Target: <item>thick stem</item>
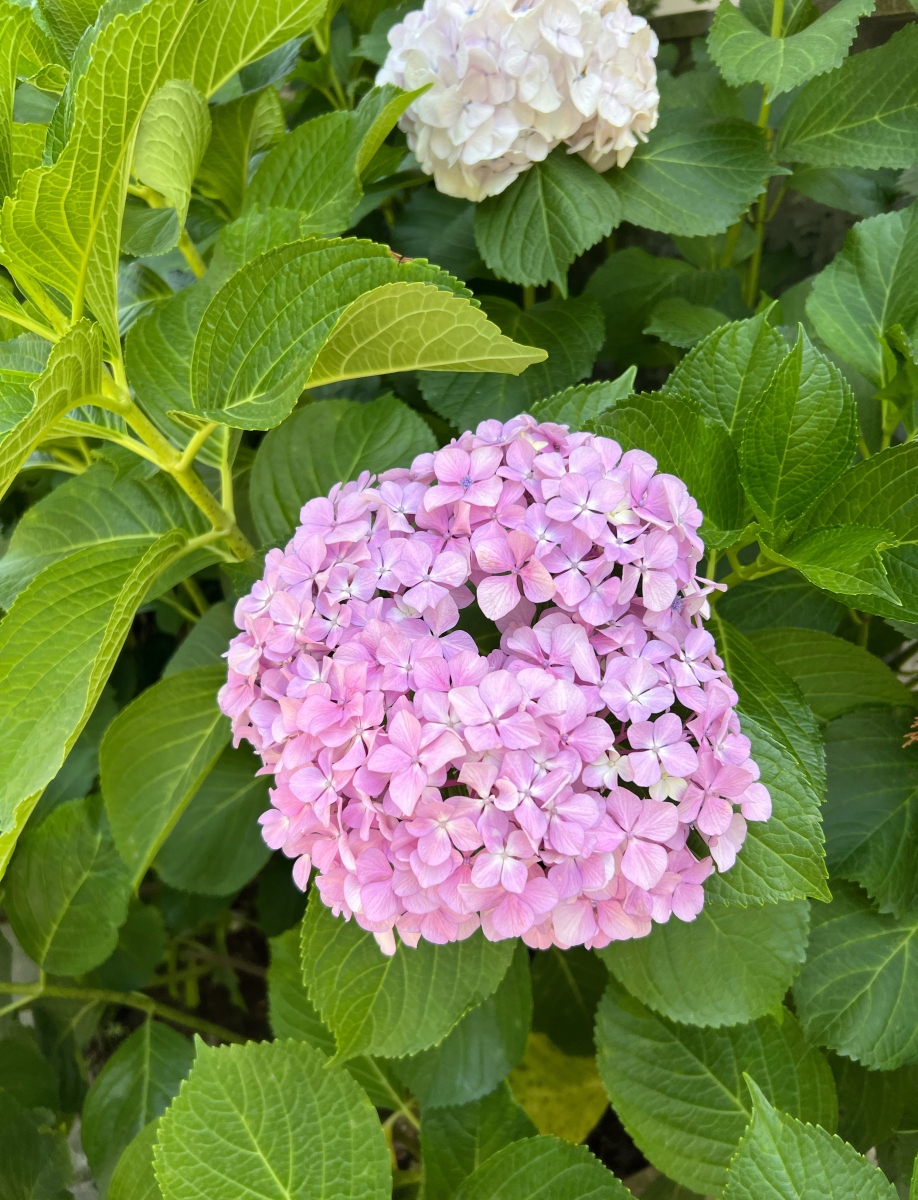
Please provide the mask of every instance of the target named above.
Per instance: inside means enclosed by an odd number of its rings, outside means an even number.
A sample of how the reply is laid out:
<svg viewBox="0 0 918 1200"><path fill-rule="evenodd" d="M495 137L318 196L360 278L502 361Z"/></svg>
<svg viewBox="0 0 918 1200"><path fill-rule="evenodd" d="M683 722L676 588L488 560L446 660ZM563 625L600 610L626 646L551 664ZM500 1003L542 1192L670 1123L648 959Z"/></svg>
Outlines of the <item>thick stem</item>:
<svg viewBox="0 0 918 1200"><path fill-rule="evenodd" d="M178 246L190 268L198 280L206 273L206 265L186 229L183 228L179 239Z"/></svg>

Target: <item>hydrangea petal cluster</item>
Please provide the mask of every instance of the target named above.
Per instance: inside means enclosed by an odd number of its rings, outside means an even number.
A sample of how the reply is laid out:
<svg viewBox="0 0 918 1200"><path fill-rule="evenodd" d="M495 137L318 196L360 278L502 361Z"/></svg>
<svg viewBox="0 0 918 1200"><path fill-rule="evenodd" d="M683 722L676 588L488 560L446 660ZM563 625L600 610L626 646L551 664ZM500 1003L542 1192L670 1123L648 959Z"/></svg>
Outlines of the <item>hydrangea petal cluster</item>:
<svg viewBox="0 0 918 1200"><path fill-rule="evenodd" d="M489 940L521 936L530 946L596 946L649 933L653 921L693 920L703 905L705 878L733 865L750 820L767 820L772 806L735 711L737 698L703 623L713 585L697 576L702 515L680 479L660 472L650 454L523 415L508 422L486 421L445 448L374 479L367 474L305 504L294 539L267 555L264 576L239 603L220 705L232 719L235 738L251 740L273 780L270 809L261 818L266 842L295 860L293 877L303 890L315 865L320 896L336 915L353 916L391 954L395 929L406 943L462 940L480 926ZM474 603L493 624L499 646L484 656L461 626L461 611ZM699 860L686 843L693 829L710 852Z"/></svg>
<svg viewBox="0 0 918 1200"><path fill-rule="evenodd" d="M446 194L478 201L501 192L521 173L563 142L598 171L625 165L636 146L656 124L659 99L654 60L659 41L645 19L632 14L624 0L428 0L389 31L390 52L375 82L393 83L408 91L431 85L404 113L399 123L423 170L434 176L437 188Z"/></svg>

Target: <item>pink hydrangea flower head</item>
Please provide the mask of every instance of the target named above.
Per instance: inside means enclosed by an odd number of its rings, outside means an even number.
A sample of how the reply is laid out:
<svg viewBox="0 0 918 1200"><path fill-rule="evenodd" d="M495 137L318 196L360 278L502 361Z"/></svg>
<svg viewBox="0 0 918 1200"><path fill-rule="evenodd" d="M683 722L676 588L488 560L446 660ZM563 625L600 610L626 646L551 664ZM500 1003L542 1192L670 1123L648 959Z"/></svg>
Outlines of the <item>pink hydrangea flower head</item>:
<svg viewBox="0 0 918 1200"><path fill-rule="evenodd" d="M650 455L524 415L504 423L489 420L436 453L374 479L365 475L303 505L300 527L286 547L268 552L263 579L237 605L221 707L232 720L235 740L251 741L272 778L271 807L260 819L266 844L292 858L295 883L304 890L314 869L319 896L334 912L372 932L385 953L394 953L396 931L405 943L458 941L480 928L489 940L520 937L533 947L603 946L614 940L646 936L655 921L693 920L704 904L704 879L734 865L750 821L768 820L772 805L734 711L737 698L703 623L713 583L698 577L701 513L680 479L660 473ZM500 646L481 655L462 615L473 604L494 627Z"/></svg>

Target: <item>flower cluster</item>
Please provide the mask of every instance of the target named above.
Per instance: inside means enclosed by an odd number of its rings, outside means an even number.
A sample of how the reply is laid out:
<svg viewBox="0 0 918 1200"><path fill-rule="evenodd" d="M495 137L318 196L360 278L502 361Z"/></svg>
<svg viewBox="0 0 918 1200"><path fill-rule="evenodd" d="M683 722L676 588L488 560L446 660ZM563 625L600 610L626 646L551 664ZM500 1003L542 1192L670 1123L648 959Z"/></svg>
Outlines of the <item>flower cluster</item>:
<svg viewBox="0 0 918 1200"><path fill-rule="evenodd" d="M410 91L430 84L428 91L410 106L399 122L424 171L433 175L440 192L477 201L501 192L521 173L563 141L598 171L625 165L638 142L656 125L658 100L654 59L659 42L644 18L633 16L624 0L428 0L389 31L390 52L375 82L392 83Z"/></svg>
<svg viewBox="0 0 918 1200"><path fill-rule="evenodd" d="M304 890L314 863L323 902L375 934L384 951L394 952L394 928L407 943L461 940L480 926L491 940L521 935L530 946L600 945L649 933L652 921L693 920L703 905L703 882L714 867L729 869L744 839L747 820L767 820L772 807L734 710L737 699L702 621L712 585L698 578L700 512L679 478L657 472L654 458L606 439L520 415L505 424L488 420L447 447L373 480L367 474L302 507L300 528L285 549L268 553L264 577L238 604L221 707L233 720L235 737L252 741L273 779L272 806L261 819L267 844L296 859L293 878ZM461 610L476 603L501 644L484 656L461 625ZM699 860L686 843L694 829L711 854Z"/></svg>

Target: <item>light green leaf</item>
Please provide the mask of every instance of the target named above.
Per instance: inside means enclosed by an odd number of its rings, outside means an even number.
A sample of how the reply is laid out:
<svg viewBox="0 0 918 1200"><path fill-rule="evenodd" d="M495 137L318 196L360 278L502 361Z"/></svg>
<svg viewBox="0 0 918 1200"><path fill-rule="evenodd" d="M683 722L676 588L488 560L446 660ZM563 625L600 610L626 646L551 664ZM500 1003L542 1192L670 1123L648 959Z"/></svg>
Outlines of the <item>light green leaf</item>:
<svg viewBox="0 0 918 1200"><path fill-rule="evenodd" d="M192 366L192 389L195 405L202 414L238 427L271 428L287 415L305 385L322 348L346 309L368 291L391 282L428 282L452 291L452 280L424 262L396 263L386 248L369 242L306 239L272 249L239 270L218 292L206 310L196 338ZM518 351L519 357L499 369L518 370L543 356L535 352ZM494 346L497 356L510 358L518 349L506 344ZM283 294L287 321L278 322L274 319L279 297ZM464 303L463 314L472 309Z"/></svg>
<svg viewBox="0 0 918 1200"><path fill-rule="evenodd" d="M813 906L813 925L806 962L794 986L795 1004L807 1037L877 1070L889 1070L918 1061L918 955L914 952L918 935L918 916L913 912L900 918L876 912L861 889L835 882L830 906Z"/></svg>
<svg viewBox="0 0 918 1200"><path fill-rule="evenodd" d="M401 943L392 957L383 956L372 934L340 918L335 918L313 888L303 924L303 970L310 996L322 1019L335 1033L339 1062L363 1053L393 1057L416 1053L440 1042L466 1011L493 993L509 967L513 952L512 941L487 942L479 931L463 941L438 946L422 938L415 950Z"/></svg>
<svg viewBox="0 0 918 1200"><path fill-rule="evenodd" d="M534 1008L533 1029L548 1035L559 1048L570 1056L590 1056L594 1055L593 1028L596 1008L607 983L608 972L599 956L578 946L563 951L556 947L536 952L531 963Z"/></svg>
<svg viewBox="0 0 918 1200"><path fill-rule="evenodd" d="M22 592L0 626L0 830L0 875L5 867L15 841L44 786L55 776L91 713L128 632L135 611L154 578L180 553L185 538L175 531L145 545L134 542L115 542L80 551L48 567Z"/></svg>
<svg viewBox="0 0 918 1200"><path fill-rule="evenodd" d="M720 1196L727 1182L729 1165L751 1116L752 1107L742 1074L761 1080L771 1100L794 1115L835 1130L838 1113L834 1082L828 1063L818 1050L807 1045L797 1019L784 1008L779 1019L769 1015L747 1024L712 1030L677 1024L657 1016L615 984L606 991L598 1010L596 1032L598 1068L616 1113L645 1156L674 1181L706 1195Z"/></svg>
<svg viewBox="0 0 918 1200"><path fill-rule="evenodd" d="M182 231L175 208L150 208L139 203L127 205L123 216L121 234L121 250L123 254L136 256L157 255L167 252L175 246ZM119 304L122 298L119 294Z"/></svg>
<svg viewBox="0 0 918 1200"><path fill-rule="evenodd" d="M431 284L398 282L383 285L363 294L343 312L322 347L308 377L308 387L316 387L345 380L410 370L446 372L470 372L518 375L527 367L548 357L544 350L522 346L505 337L479 306Z"/></svg>
<svg viewBox="0 0 918 1200"><path fill-rule="evenodd" d="M807 314L819 335L833 351L879 388L887 382L883 347L880 340L894 324L900 324L908 331L918 320L918 297L912 284L918 269L918 205L857 223L848 233L843 248L815 279L807 303Z"/></svg>
<svg viewBox="0 0 918 1200"><path fill-rule="evenodd" d="M693 304L679 296L662 301L653 308L648 325L642 330L645 334L657 337L671 345L687 349L695 346L727 322L725 315L717 309Z"/></svg>
<svg viewBox="0 0 918 1200"><path fill-rule="evenodd" d="M267 151L286 134L282 107L276 89L268 87L260 91L247 94L225 104L215 105L211 110L212 134L199 168L195 183L201 194L220 202L232 220L240 216L248 185L251 156Z"/></svg>
<svg viewBox="0 0 918 1200"><path fill-rule="evenodd" d="M835 1079L839 1105L838 1135L862 1153L887 1141L900 1128L906 1101L911 1089L912 1073L908 1067L891 1072L869 1071L850 1059L830 1053L829 1061Z"/></svg>
<svg viewBox="0 0 918 1200"><path fill-rule="evenodd" d="M466 1105L424 1110L420 1136L422 1156L422 1187L424 1200L450 1200L464 1180L495 1153L511 1143L533 1136L537 1132L532 1122L516 1102L507 1084L503 1082L495 1091Z"/></svg>
<svg viewBox="0 0 918 1200"><path fill-rule="evenodd" d="M872 612L872 601L868 597L878 597L901 609L901 601L889 583L885 564L879 551L895 544L895 539L886 529L855 525L834 525L811 530L777 551L768 535L762 535L761 542L769 557L775 561L795 568L817 586L844 597L855 595L861 598L858 606Z"/></svg>
<svg viewBox="0 0 918 1200"><path fill-rule="evenodd" d="M163 669L162 679L196 667L220 663L230 641L238 632L233 619L233 608L225 600L212 605L189 631Z"/></svg>
<svg viewBox="0 0 918 1200"><path fill-rule="evenodd" d="M880 1170L856 1153L852 1147L823 1129L803 1122L774 1108L751 1079L746 1079L754 1104L753 1119L732 1165L724 1200L782 1200L786 1197L817 1195L826 1200L897 1200L897 1191Z"/></svg>
<svg viewBox="0 0 918 1200"><path fill-rule="evenodd" d="M572 1145L555 1137L540 1136L512 1143L493 1155L468 1178L455 1194L455 1200L490 1200L498 1196L503 1200L630 1200L630 1193L585 1147Z"/></svg>
<svg viewBox="0 0 918 1200"><path fill-rule="evenodd" d="M755 648L796 682L808 704L822 721L828 721L857 709L890 706L918 707L918 694L907 689L883 661L859 646L826 633L787 627L762 630L749 636Z"/></svg>
<svg viewBox="0 0 918 1200"><path fill-rule="evenodd" d="M750 738L752 757L761 770L761 781L769 790L774 811L767 822L749 822L745 842L733 868L706 881L706 897L728 904L761 904L787 898L809 896L828 900L820 810L825 791L824 753L816 719L793 681L756 650L750 641L728 625L715 610L712 628L729 677L740 698L738 712L743 733Z"/></svg>
<svg viewBox="0 0 918 1200"><path fill-rule="evenodd" d="M118 929L126 919L131 885L129 870L117 854L99 796L63 803L21 838L6 876L5 905L13 930L24 950L43 970L56 975L82 975L108 958L117 945Z"/></svg>
<svg viewBox="0 0 918 1200"><path fill-rule="evenodd" d="M696 401L680 394L657 392L639 394L618 403L589 426L594 432L617 440L625 450L639 448L653 455L662 471L676 475L683 480L705 516L700 532L708 546L732 545L745 525L744 502L737 478L738 469L736 452L724 427L706 419Z"/></svg>
<svg viewBox="0 0 918 1200"><path fill-rule="evenodd" d="M260 764L256 755L246 746L225 749L205 778L156 855L156 871L169 886L198 893L232 896L258 873L271 854L261 835L258 818L269 806L267 779L256 774Z"/></svg>
<svg viewBox="0 0 918 1200"><path fill-rule="evenodd" d="M148 1019L126 1039L106 1062L87 1094L82 1116L81 1136L84 1149L97 1186L102 1190L106 1188L123 1152L138 1134L156 1117L161 1115L178 1092L195 1059L195 1048L191 1042L166 1025Z"/></svg>
<svg viewBox="0 0 918 1200"><path fill-rule="evenodd" d="M126 1147L113 1172L107 1194L108 1200L163 1200L156 1180L153 1165L153 1154L158 1135L159 1118L154 1118L138 1133Z"/></svg>
<svg viewBox="0 0 918 1200"><path fill-rule="evenodd" d="M85 30L95 22L99 6L95 0L42 0L39 10L44 18L57 44L68 58L73 55Z"/></svg>
<svg viewBox="0 0 918 1200"><path fill-rule="evenodd" d="M171 478L126 449L108 447L104 456L84 473L65 482L25 512L16 527L6 554L0 560L0 605L8 609L17 595L46 567L75 552L114 542L147 546L154 537L180 526L190 537L204 532L208 524ZM197 568L190 560L184 560L180 570L184 575Z"/></svg>
<svg viewBox="0 0 918 1200"><path fill-rule="evenodd" d="M391 1192L390 1155L380 1123L365 1094L345 1071L329 1066L324 1054L303 1042L282 1041L213 1048L198 1043L196 1063L186 1084L160 1123L159 1143L155 1151L155 1174L165 1200L196 1200L203 1195L215 1200L288 1200L384 1200Z"/></svg>
<svg viewBox="0 0 918 1200"><path fill-rule="evenodd" d="M270 939L270 964L268 972L268 997L271 1028L275 1038L288 1038L307 1042L329 1057L335 1054L335 1037L322 1021L311 1002L303 978L300 949L301 936L298 924L279 936ZM404 1104L406 1093L389 1064L382 1060L364 1056L358 1056L346 1061L344 1068L366 1092L372 1103L378 1107L395 1109Z"/></svg>
<svg viewBox="0 0 918 1200"><path fill-rule="evenodd" d="M540 422L551 422L568 426L575 431L581 430L586 421L595 419L619 402L627 398L632 392L636 371L636 367L631 367L614 380L598 382L569 388L531 406L530 413Z"/></svg>
<svg viewBox="0 0 918 1200"><path fill-rule="evenodd" d="M29 10L8 0L4 0L0 10L0 201L14 191L13 140L14 133L13 102L16 88L20 48L26 36L27 28L32 22Z"/></svg>
<svg viewBox="0 0 918 1200"><path fill-rule="evenodd" d="M434 450L437 445L425 421L391 394L366 404L340 399L318 402L298 409L278 428L269 432L260 445L254 461L250 485L251 506L257 530L264 544L282 544L291 536L299 520L300 509L307 500L327 494L334 483L352 480L365 470L377 475L395 466L408 466L416 455Z"/></svg>
<svg viewBox="0 0 918 1200"><path fill-rule="evenodd" d="M673 921L654 929L648 938L613 943L598 952L613 976L637 998L667 1018L688 1024L714 1027L744 1023L776 1010L805 958L809 922L807 901L799 900L742 908L708 903L693 923Z"/></svg>
<svg viewBox="0 0 918 1200"><path fill-rule="evenodd" d="M540 347L547 353L547 360L530 368L517 378L495 374L420 374L419 381L424 398L433 410L460 430L475 428L480 421L487 419L505 420L532 407L534 403L588 376L601 347L603 336L603 319L597 304L588 296L570 300L553 299L536 304L524 311L508 300L486 297L481 305L505 335L525 344Z"/></svg>
<svg viewBox="0 0 918 1200"><path fill-rule="evenodd" d="M780 532L794 525L818 498L841 477L853 459L857 437L857 415L853 395L841 372L812 346L802 327L796 345L776 370L761 397L748 414L740 450L741 480L757 517L766 529Z"/></svg>
<svg viewBox="0 0 918 1200"><path fill-rule="evenodd" d="M569 154L566 147L558 146L544 161L536 162L499 195L480 202L475 211L475 238L483 260L500 278L516 283L539 286L553 281L566 297L568 268L578 256L612 232L622 219L621 201L605 179L580 158Z"/></svg>
<svg viewBox="0 0 918 1200"><path fill-rule="evenodd" d="M832 633L838 628L844 612L843 605L819 591L794 571L788 570L756 580L745 582L733 587L717 601L718 614L742 633L748 635L760 629L767 629L780 625Z"/></svg>
<svg viewBox="0 0 918 1200"><path fill-rule="evenodd" d="M786 344L781 334L768 323L766 313L747 320L723 325L692 350L676 367L665 383L664 391L695 399L707 419L724 425L738 448L748 414L786 352Z"/></svg>
<svg viewBox="0 0 918 1200"><path fill-rule="evenodd" d="M54 423L68 411L101 392L101 359L102 341L99 327L87 321L80 321L52 348L45 371L31 384L34 400L29 409L0 435L0 495L5 493L28 456Z"/></svg>
<svg viewBox="0 0 918 1200"><path fill-rule="evenodd" d="M694 110L678 109L663 115L649 142L638 146L626 168L614 170L606 177L622 202L623 220L665 233L693 236L721 233L738 220L752 202L764 189L770 176L782 173L769 154L763 130L742 120L709 118Z"/></svg>
<svg viewBox="0 0 918 1200"><path fill-rule="evenodd" d="M918 29L908 25L892 36L885 45L848 58L838 69L811 81L792 101L781 124L776 147L776 156L783 161L804 162L818 166L848 166L874 168L911 166L918 154Z"/></svg>
<svg viewBox="0 0 918 1200"><path fill-rule="evenodd" d="M168 204L177 210L179 226L184 226L192 185L210 139L211 121L205 97L187 80L171 79L153 94L145 108L139 124L134 150L133 171L140 182L160 193Z"/></svg>
<svg viewBox="0 0 918 1200"><path fill-rule="evenodd" d="M535 1125L539 1133L558 1137L575 1144L585 1141L600 1121L608 1106L608 1100L598 1073L594 1056L573 1056L561 1051L547 1035L535 1032L530 1035L523 1059L510 1074L508 1081L516 1099Z"/></svg>
<svg viewBox="0 0 918 1200"><path fill-rule="evenodd" d="M395 1069L398 1076L408 1087L423 1110L472 1102L491 1092L523 1056L531 1025L533 1006L528 950L518 941L509 969L493 994L466 1013L440 1044L413 1056L396 1060Z"/></svg>
<svg viewBox="0 0 918 1200"><path fill-rule="evenodd" d="M217 707L216 694L225 679L225 667L205 666L176 674L153 685L119 713L106 732L100 751L101 785L116 845L130 868L136 887L231 737L229 723Z"/></svg>
<svg viewBox="0 0 918 1200"><path fill-rule="evenodd" d="M912 716L877 712L856 712L832 722L826 731L828 787L825 820L827 863L832 874L860 883L882 912L893 912L898 918L915 908L918 900L918 748L902 747Z"/></svg>
<svg viewBox="0 0 918 1200"><path fill-rule="evenodd" d="M769 98L797 88L812 78L840 66L854 37L860 18L873 11L875 0L844 0L802 28L794 19L795 13L791 9L791 25L785 22L776 36L770 36L770 28L762 28L755 6L750 14L731 4L728 12L725 1L718 7L708 41L708 51L728 84L738 86L755 81L767 85Z"/></svg>

